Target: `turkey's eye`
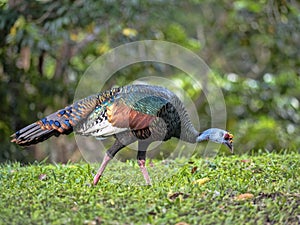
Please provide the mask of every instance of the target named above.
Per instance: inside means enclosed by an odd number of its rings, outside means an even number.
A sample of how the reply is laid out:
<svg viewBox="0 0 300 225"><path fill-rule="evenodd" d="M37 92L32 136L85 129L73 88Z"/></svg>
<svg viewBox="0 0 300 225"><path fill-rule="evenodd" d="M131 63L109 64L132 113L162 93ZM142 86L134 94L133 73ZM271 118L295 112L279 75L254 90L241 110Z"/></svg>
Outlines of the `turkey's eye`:
<svg viewBox="0 0 300 225"><path fill-rule="evenodd" d="M233 135L229 133L226 133L224 136L224 140L228 141L229 140L231 144L233 142L232 138L233 140Z"/></svg>
<svg viewBox="0 0 300 225"><path fill-rule="evenodd" d="M224 136L224 140L229 140L230 138L229 134L227 132Z"/></svg>

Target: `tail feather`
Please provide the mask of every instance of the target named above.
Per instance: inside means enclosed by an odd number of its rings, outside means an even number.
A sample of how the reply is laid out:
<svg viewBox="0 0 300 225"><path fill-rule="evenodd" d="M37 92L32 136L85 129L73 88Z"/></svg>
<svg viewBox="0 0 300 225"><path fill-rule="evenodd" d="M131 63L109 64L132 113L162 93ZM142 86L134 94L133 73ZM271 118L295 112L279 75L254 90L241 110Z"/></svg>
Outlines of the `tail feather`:
<svg viewBox="0 0 300 225"><path fill-rule="evenodd" d="M53 136L58 136L62 134L69 134L73 132L73 128L79 123L85 120L88 116L95 108L99 103L99 95L93 95L78 101L42 119L38 121L23 128L12 135L11 136L12 140L10 141L22 146L26 146L38 143L43 141Z"/></svg>
<svg viewBox="0 0 300 225"><path fill-rule="evenodd" d="M73 127L69 124L68 120L63 117L59 117L57 113L54 113L43 119L27 126L18 131L12 135L11 134L12 139L11 142L13 142L17 144L22 146L26 146L38 143L43 141L53 136L58 136L61 134L68 134L72 132L73 131ZM61 125L59 124L63 124L63 126Z"/></svg>
<svg viewBox="0 0 300 225"><path fill-rule="evenodd" d="M10 141L22 146L27 146L41 142L53 136L58 136L62 134L70 134L73 130L73 126L76 125L75 119L72 115L72 110L74 111L77 109L73 107L78 105L75 104L67 107L52 114L42 119L23 128L15 133L11 136L12 140Z"/></svg>

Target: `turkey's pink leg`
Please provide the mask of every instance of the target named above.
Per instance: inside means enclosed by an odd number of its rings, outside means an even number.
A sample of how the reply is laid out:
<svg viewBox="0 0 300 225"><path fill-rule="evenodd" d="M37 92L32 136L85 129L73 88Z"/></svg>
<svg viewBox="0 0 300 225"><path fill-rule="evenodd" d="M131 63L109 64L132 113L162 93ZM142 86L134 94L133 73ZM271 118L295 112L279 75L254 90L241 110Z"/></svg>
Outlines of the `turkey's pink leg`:
<svg viewBox="0 0 300 225"><path fill-rule="evenodd" d="M141 159L139 161L138 159L138 164L143 175L147 185L151 185L151 181L147 170L145 166L145 160Z"/></svg>
<svg viewBox="0 0 300 225"><path fill-rule="evenodd" d="M97 174L94 176L94 180L93 181L94 185L96 185L100 179L102 174L106 167L109 162L112 158L110 158L106 153L103 159L102 163L99 169L98 170Z"/></svg>

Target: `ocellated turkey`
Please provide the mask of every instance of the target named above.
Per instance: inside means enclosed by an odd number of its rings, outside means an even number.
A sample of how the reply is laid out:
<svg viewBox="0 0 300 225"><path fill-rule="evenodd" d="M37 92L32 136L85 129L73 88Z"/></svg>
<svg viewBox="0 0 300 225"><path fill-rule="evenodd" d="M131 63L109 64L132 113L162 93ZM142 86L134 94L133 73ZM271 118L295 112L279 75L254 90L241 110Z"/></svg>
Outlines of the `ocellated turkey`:
<svg viewBox="0 0 300 225"><path fill-rule="evenodd" d="M223 144L227 146L233 151L233 135L224 130L216 128L211 128L202 132L197 131L192 124L185 108L183 104L180 100L174 93L163 87L147 85L129 85L124 87L113 88L77 101L70 105L18 131L12 135L12 142L22 146L27 146L41 142L53 136L58 136L62 134L69 134L74 131L78 134L88 136L93 136L102 139L112 136L115 136L115 142L108 150L96 175L95 175L93 183L97 184L104 171L107 164L122 148L134 142L138 141L137 161L143 175L147 184L151 183L145 164L146 158L146 151L150 143L157 141L166 141L173 137L192 143L207 141L211 141Z"/></svg>

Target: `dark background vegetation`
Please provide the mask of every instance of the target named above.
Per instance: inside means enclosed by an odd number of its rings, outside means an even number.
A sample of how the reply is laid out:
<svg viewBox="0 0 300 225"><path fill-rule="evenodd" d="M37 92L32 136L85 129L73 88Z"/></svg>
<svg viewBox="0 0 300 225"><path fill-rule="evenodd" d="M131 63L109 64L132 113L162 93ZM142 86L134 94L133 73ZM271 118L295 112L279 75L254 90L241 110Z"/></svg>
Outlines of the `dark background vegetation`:
<svg viewBox="0 0 300 225"><path fill-rule="evenodd" d="M162 1L99 1L93 0L33 1L9 0L1 1L0 22L0 146L0 161L11 160L31 161L35 159L42 160L49 154L52 161L80 160L80 155L73 136L52 139L43 144L30 147L23 151L18 146L10 143L10 135L17 130L72 102L77 83L88 66L97 58L117 46L134 41L147 39L174 42L193 51L203 59L213 71L224 94L227 108L228 129L235 134L235 143L238 153L263 151L299 150L300 142L300 116L299 111L300 89L300 4L296 1L281 0L277 1L218 0ZM150 63L134 65L123 70L111 78L105 87L109 88L113 85L124 85L138 78L154 74L160 74L170 79L182 79L181 85L186 91L192 86L182 73L175 70L171 74L168 67L158 67ZM200 90L188 93L197 106L202 130L210 126L210 117L207 103Z"/></svg>

